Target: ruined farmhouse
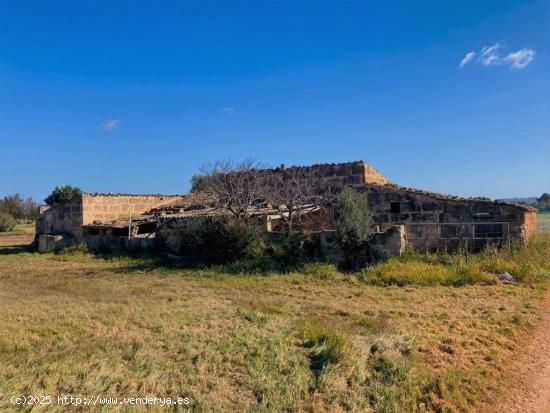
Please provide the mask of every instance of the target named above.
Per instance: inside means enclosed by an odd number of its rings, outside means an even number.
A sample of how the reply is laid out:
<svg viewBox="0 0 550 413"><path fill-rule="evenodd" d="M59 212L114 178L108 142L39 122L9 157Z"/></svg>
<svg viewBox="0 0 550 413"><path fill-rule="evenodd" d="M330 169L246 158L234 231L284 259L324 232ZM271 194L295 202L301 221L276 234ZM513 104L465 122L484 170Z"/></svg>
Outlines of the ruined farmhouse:
<svg viewBox="0 0 550 413"><path fill-rule="evenodd" d="M420 250L454 250L461 248L479 251L488 245L505 246L515 239L525 241L536 233L536 211L531 207L480 198L464 198L400 186L391 182L375 169L362 161L336 164L319 164L297 168L314 168L319 178L327 181L335 188L351 186L358 191L368 193L369 207L376 225L376 234L372 245L381 244L388 255L395 255L410 247ZM69 202L42 209L36 224L37 242L41 250L47 250L71 243L85 242L93 247L117 245L123 247L146 248L161 244L173 253L178 251L178 233L179 223L196 217L222 214L210 194L199 192L192 192L186 195L145 195L84 193ZM331 244L334 238L333 215L330 207L322 209L312 207L308 212L314 217L303 230L319 235L326 255L330 258ZM277 232L278 215L271 205L252 211L251 216L264 227L266 232ZM266 175L279 173L286 168L265 169Z"/></svg>

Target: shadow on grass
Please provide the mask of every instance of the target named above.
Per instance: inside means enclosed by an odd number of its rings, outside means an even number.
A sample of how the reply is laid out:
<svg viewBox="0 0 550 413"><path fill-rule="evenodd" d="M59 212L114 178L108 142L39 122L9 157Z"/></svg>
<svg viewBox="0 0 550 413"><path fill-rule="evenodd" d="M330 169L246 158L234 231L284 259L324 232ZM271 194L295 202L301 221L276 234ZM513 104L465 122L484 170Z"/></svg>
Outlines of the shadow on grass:
<svg viewBox="0 0 550 413"><path fill-rule="evenodd" d="M21 244L19 245L0 246L0 256L10 255L14 255L23 253L27 253L35 251L35 247L29 244Z"/></svg>
<svg viewBox="0 0 550 413"><path fill-rule="evenodd" d="M164 271L190 269L201 269L205 268L190 264L179 257L173 257L161 252L135 252L120 250L122 251L91 251L92 256L96 259L102 260L116 264L115 273L148 272L158 270Z"/></svg>

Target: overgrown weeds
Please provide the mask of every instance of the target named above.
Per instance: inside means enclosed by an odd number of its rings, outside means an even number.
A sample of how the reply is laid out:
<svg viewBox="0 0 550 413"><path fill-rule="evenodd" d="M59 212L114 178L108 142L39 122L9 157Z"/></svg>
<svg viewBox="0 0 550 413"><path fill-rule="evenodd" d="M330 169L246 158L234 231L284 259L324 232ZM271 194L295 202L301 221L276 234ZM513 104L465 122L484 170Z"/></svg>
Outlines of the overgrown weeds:
<svg viewBox="0 0 550 413"><path fill-rule="evenodd" d="M469 284L493 284L497 282L495 275L507 272L523 283L537 283L546 280L550 277L550 237L536 237L526 245L513 245L511 249L489 249L477 254L422 254L410 251L402 256L365 269L358 274L358 278L369 284L378 285L395 285L402 286L410 284L428 286L438 285L453 286L459 286Z"/></svg>
<svg viewBox="0 0 550 413"><path fill-rule="evenodd" d="M300 273L322 279L336 278L340 274L336 265L328 263L316 262L311 262L303 265L298 271Z"/></svg>
<svg viewBox="0 0 550 413"><path fill-rule="evenodd" d="M419 254L413 253L409 253L405 255L365 269L357 275L360 279L370 284L377 285L395 285L402 286L411 284L425 286L443 285L446 286L458 286L475 283L484 284L492 284L496 283L495 278L483 272L478 264L474 263L458 262L451 265L446 265L439 262L431 262Z"/></svg>

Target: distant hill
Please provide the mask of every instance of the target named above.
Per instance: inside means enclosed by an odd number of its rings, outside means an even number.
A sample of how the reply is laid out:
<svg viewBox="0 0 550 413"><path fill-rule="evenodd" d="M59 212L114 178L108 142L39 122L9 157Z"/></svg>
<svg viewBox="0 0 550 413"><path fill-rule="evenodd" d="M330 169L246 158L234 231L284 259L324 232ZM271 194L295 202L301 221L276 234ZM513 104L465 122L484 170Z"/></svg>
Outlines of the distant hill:
<svg viewBox="0 0 550 413"><path fill-rule="evenodd" d="M535 204L539 201L537 197L518 197L516 198L508 198L498 199L498 201L500 201L512 203L526 204L531 205Z"/></svg>
<svg viewBox="0 0 550 413"><path fill-rule="evenodd" d="M500 201L515 203L525 204L530 205L536 208L540 212L550 212L550 194L544 193L539 197L509 198L501 199Z"/></svg>

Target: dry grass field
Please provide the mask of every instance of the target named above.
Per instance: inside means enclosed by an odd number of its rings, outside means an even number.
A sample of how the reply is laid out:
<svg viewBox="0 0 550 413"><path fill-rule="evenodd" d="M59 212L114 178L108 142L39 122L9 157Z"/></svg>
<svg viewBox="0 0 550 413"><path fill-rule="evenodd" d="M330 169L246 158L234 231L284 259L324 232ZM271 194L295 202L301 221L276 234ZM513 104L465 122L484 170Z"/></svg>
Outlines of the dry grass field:
<svg viewBox="0 0 550 413"><path fill-rule="evenodd" d="M515 286L481 282L457 287L434 285L376 286L364 281L368 274L300 273L281 275L229 275L218 269L194 270L155 265L151 258L99 257L78 250L59 254L37 254L25 246L0 246L0 411L16 411L9 398L14 395L41 395L190 397L191 406L172 408L197 412L328 412L351 411L399 412L426 411L477 411L499 397L500 387L506 384L508 367L539 320L538 306L546 288L542 278ZM123 405L112 408L94 406L81 411L136 411ZM66 411L66 406L38 406L32 411ZM549 270L546 254L536 271ZM151 411L167 411L159 406Z"/></svg>

